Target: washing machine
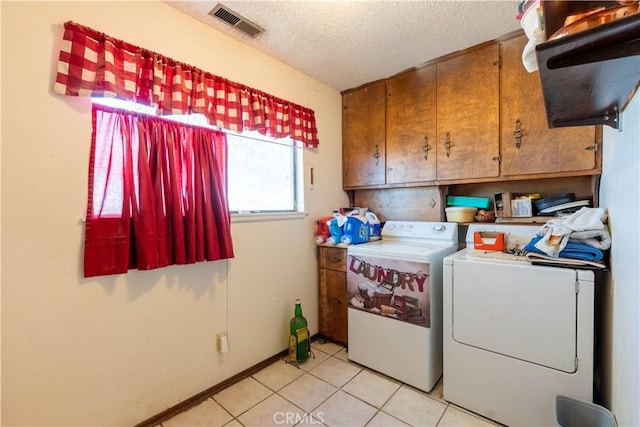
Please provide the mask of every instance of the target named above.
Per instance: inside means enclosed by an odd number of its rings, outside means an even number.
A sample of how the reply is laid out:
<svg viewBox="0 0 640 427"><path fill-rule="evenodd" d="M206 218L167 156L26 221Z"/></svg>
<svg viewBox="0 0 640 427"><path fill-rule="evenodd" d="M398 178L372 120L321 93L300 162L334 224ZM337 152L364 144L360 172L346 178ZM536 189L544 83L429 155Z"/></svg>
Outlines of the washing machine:
<svg viewBox="0 0 640 427"><path fill-rule="evenodd" d="M541 227L477 223L469 226L466 236L466 248L444 258L444 359L443 382L445 400L503 424L511 426L555 426L555 396L562 394L593 401L594 272L589 270L533 265L515 253L533 238ZM511 253L474 249L474 235L503 236Z"/></svg>
<svg viewBox="0 0 640 427"><path fill-rule="evenodd" d="M430 391L442 375L442 276L443 258L458 251L457 224L448 222L387 221L381 231L382 240L349 246L347 253L348 333L348 359L424 391Z"/></svg>

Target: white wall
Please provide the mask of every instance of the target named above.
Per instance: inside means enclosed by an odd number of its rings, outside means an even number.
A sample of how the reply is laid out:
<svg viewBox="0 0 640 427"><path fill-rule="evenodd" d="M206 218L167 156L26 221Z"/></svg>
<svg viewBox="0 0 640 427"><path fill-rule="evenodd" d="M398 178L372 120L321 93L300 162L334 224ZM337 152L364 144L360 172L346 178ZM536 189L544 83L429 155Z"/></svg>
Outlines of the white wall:
<svg viewBox="0 0 640 427"><path fill-rule="evenodd" d="M313 220L348 202L341 188L341 98L340 93L159 2L2 2L2 17L2 425L133 425L287 348L288 321L293 315L293 300L300 297L313 334L317 332L317 284ZM83 226L80 220L85 206L91 121L89 100L56 95L51 92L63 23L68 19L200 68L316 110L320 149L305 151L305 163L315 165L315 189L309 192L309 215L306 219L231 224L236 256L232 261L210 262L87 280L81 277ZM215 353L215 334L228 329L231 350L225 357Z"/></svg>
<svg viewBox="0 0 640 427"><path fill-rule="evenodd" d="M603 293L605 312L605 346L603 380L606 403L615 415L620 426L640 426L640 328L640 192L640 98L637 94L622 115L621 132L605 127L603 154L603 173L601 183L601 206L606 207L609 213L609 223L612 234L611 271Z"/></svg>

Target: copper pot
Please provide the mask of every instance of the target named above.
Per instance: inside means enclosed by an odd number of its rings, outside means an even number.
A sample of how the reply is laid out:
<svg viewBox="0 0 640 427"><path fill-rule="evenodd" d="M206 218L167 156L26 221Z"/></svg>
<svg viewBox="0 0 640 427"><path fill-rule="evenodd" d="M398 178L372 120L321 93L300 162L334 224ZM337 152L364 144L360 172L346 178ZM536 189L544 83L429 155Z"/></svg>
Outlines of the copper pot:
<svg viewBox="0 0 640 427"><path fill-rule="evenodd" d="M640 11L640 5L634 1L630 4L624 4L601 10L598 8L589 10L576 15L569 16L565 21L565 25L548 38L548 40L553 40L585 30L638 12Z"/></svg>

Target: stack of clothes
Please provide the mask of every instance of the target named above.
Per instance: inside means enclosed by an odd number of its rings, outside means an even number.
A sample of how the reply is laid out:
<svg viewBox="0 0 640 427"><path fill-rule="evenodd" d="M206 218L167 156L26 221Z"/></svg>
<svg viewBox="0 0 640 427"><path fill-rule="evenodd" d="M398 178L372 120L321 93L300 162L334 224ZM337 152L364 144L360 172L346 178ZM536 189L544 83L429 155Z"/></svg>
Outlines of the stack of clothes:
<svg viewBox="0 0 640 427"><path fill-rule="evenodd" d="M593 208L583 207L578 211L564 218L555 218L547 222L538 233L524 248L526 258L534 264L572 267L573 268L604 269L606 265L603 260L605 251L611 247L611 237L606 225L607 213L603 208Z"/></svg>

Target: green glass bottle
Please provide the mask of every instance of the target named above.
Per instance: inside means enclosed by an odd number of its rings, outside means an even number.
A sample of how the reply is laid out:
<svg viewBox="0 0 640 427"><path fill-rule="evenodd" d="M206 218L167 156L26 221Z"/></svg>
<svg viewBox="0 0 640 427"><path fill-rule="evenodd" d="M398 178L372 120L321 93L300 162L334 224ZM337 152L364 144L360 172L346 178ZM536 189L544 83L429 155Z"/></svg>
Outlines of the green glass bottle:
<svg viewBox="0 0 640 427"><path fill-rule="evenodd" d="M296 298L295 303L294 317L290 320L290 333L293 338L292 344L295 338L295 344L296 348L295 352L296 362L301 362L305 361L309 358L310 348L309 331L308 333L307 321L302 314L301 301Z"/></svg>

